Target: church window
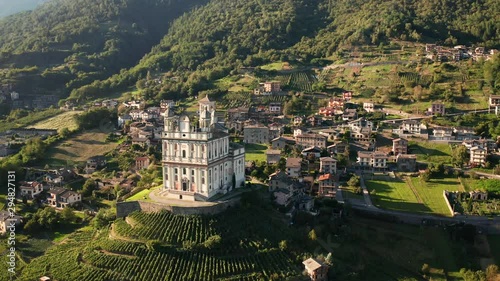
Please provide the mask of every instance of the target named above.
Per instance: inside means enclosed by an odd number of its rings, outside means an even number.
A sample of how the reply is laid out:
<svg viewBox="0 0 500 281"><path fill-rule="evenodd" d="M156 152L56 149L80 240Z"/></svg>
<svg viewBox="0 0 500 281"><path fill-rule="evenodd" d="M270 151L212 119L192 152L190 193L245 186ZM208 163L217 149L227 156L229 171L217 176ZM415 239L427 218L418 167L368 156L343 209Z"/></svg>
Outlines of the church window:
<svg viewBox="0 0 500 281"><path fill-rule="evenodd" d="M193 170L191 170L191 175L194 176L195 175L195 171Z"/></svg>
<svg viewBox="0 0 500 281"><path fill-rule="evenodd" d="M185 168L183 168L183 175L186 175L187 171L187 169Z"/></svg>
<svg viewBox="0 0 500 281"><path fill-rule="evenodd" d="M186 158L186 151L184 150L182 150L182 157L185 158Z"/></svg>

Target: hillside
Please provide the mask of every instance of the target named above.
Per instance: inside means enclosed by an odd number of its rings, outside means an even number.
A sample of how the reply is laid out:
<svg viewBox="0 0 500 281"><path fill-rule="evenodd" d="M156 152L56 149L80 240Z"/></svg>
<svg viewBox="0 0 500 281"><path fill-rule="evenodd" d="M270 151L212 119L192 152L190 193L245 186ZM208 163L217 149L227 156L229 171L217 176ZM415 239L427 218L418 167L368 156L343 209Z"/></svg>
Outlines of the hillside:
<svg viewBox="0 0 500 281"><path fill-rule="evenodd" d="M11 84L15 90L23 94L34 94L53 93L64 96L72 89L92 82L97 79L104 79L124 68L132 66L161 39L168 29L170 22L177 17L203 1L194 0L188 1L175 0L171 1L155 0L98 1L92 0L54 0L41 5L34 10L21 13L0 20L0 70L0 84Z"/></svg>
<svg viewBox="0 0 500 281"><path fill-rule="evenodd" d="M224 77L240 66L257 66L278 61L286 61L306 65L315 59L327 58L341 50L362 44L387 45L394 40L406 40L437 43L448 45L461 44L476 44L491 47L500 47L500 25L494 18L500 11L498 1L449 1L427 0L423 5L421 1L383 1L379 0L333 1L324 0L304 1L299 0L247 1L212 0L207 4L177 19L158 45L134 67L105 81L97 82L72 91L71 98L92 97L102 96L103 90L124 90L150 73L155 77L163 77L166 82L144 93L146 98L174 98L178 95L192 95L202 90L212 89L214 80Z"/></svg>

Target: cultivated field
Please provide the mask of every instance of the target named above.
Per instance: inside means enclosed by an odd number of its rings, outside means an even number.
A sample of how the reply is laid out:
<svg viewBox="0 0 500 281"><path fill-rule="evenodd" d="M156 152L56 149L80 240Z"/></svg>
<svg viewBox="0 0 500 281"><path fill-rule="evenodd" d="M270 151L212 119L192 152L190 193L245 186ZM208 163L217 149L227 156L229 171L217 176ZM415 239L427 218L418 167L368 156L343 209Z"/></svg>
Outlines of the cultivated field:
<svg viewBox="0 0 500 281"><path fill-rule="evenodd" d="M417 154L417 161L421 162L434 163L440 163L451 164L451 154L452 154L450 146L446 143L436 142L429 142L425 141L421 142L414 141L410 141L408 148L410 154Z"/></svg>
<svg viewBox="0 0 500 281"><path fill-rule="evenodd" d="M99 131L88 131L74 136L67 140L60 143L54 147L49 148L47 152L47 157L43 163L43 165L47 164L55 166L59 166L66 165L68 161L71 163L80 163L85 161L90 157L98 155L102 155L110 151L116 147L117 143L105 141L107 134Z"/></svg>
<svg viewBox="0 0 500 281"><path fill-rule="evenodd" d="M451 214L447 206L443 196L443 190L454 191L464 191L460 183L457 178L444 178L432 179L428 182L424 182L419 178L410 178L411 182L426 206L432 213L448 216Z"/></svg>
<svg viewBox="0 0 500 281"><path fill-rule="evenodd" d="M425 213L429 213L430 211L424 204L409 184L402 179L397 178L393 179L388 177L386 180L368 180L364 182L370 192L374 204L378 207L391 210ZM375 194L372 193L374 189Z"/></svg>
<svg viewBox="0 0 500 281"><path fill-rule="evenodd" d="M55 116L45 120L39 122L29 126L26 128L47 129L53 129L58 130L64 128L71 130L77 129L77 125L73 117L83 112L81 111L67 111Z"/></svg>

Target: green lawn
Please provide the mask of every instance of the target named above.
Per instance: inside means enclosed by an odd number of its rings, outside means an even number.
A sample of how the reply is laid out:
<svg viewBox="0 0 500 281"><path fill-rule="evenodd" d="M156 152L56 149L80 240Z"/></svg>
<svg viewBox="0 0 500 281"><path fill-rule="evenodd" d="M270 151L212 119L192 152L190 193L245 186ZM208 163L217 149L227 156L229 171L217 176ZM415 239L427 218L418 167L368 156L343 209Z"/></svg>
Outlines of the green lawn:
<svg viewBox="0 0 500 281"><path fill-rule="evenodd" d="M433 213L447 216L451 215L443 196L443 190L454 191L464 191L458 179L454 178L448 178L432 179L428 182L424 182L419 178L415 177L410 179L413 184L419 195L422 199L426 207Z"/></svg>
<svg viewBox="0 0 500 281"><path fill-rule="evenodd" d="M265 65L261 66L260 68L264 70L276 70L278 71L283 69L284 62L275 62Z"/></svg>
<svg viewBox="0 0 500 281"><path fill-rule="evenodd" d="M409 153L417 155L417 161L432 163L451 163L451 149L449 145L445 143L430 142L422 141L424 142L410 141L409 144Z"/></svg>
<svg viewBox="0 0 500 281"><path fill-rule="evenodd" d="M406 182L399 178L393 179L388 178L387 180L366 180L365 183L369 191L370 191L373 202L376 206L386 209L401 211L417 212L422 213L429 213L430 211L417 197L410 187ZM375 194L371 191L375 189Z"/></svg>
<svg viewBox="0 0 500 281"><path fill-rule="evenodd" d="M125 201L129 201L146 200L150 200L149 195L149 193L153 190L149 189L145 189L126 199Z"/></svg>
<svg viewBox="0 0 500 281"><path fill-rule="evenodd" d="M253 161L258 162L263 161L267 161L266 155L265 153L268 148L266 145L260 144L245 144L245 161Z"/></svg>

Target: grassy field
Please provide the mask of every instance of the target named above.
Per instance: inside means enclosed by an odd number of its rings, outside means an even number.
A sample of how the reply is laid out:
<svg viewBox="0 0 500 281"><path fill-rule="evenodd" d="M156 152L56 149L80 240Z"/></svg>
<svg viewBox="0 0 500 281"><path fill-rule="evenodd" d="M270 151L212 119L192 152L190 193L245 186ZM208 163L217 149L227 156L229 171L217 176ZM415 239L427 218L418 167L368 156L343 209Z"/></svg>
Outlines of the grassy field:
<svg viewBox="0 0 500 281"><path fill-rule="evenodd" d="M48 119L43 120L39 122L29 126L26 128L47 129L54 129L58 130L64 128L68 128L69 130L73 130L77 128L77 125L73 117L83 112L81 111L67 111L62 113Z"/></svg>
<svg viewBox="0 0 500 281"><path fill-rule="evenodd" d="M282 70L285 63L283 62L275 62L265 65L261 66L260 68L264 70L278 70L276 71Z"/></svg>
<svg viewBox="0 0 500 281"><path fill-rule="evenodd" d="M116 147L118 143L108 142L105 141L107 134L99 131L88 131L74 136L67 140L58 144L55 146L48 149L46 158L41 165L47 164L53 166L59 166L66 165L68 161L74 163L86 161L90 156L102 155L110 151Z"/></svg>
<svg viewBox="0 0 500 281"><path fill-rule="evenodd" d="M413 184L419 195L422 199L426 207L433 213L448 216L450 215L450 211L449 211L443 196L443 190L454 191L464 191L457 178L446 178L432 179L428 182L424 182L419 178L409 178Z"/></svg>
<svg viewBox="0 0 500 281"><path fill-rule="evenodd" d="M410 154L417 154L417 161L423 162L434 163L451 163L451 153L452 155L451 149L449 145L445 143L435 142L424 142L410 141L408 149Z"/></svg>
<svg viewBox="0 0 500 281"><path fill-rule="evenodd" d="M26 126L28 126L35 123L57 115L61 113L61 110L57 109L45 109L47 110L29 112L31 113L29 115L18 119L12 122L7 122L3 120L0 121L0 132L2 132L15 128L20 128Z"/></svg>
<svg viewBox="0 0 500 281"><path fill-rule="evenodd" d="M370 191L373 202L377 206L386 209L401 211L405 211L423 213L429 213L430 211L421 201L418 196L404 180L398 178L392 179L388 177L387 180L367 180L365 183L369 191ZM375 194L373 194L372 190L375 190Z"/></svg>
<svg viewBox="0 0 500 281"><path fill-rule="evenodd" d="M245 144L245 161L253 161L257 162L266 161L267 159L265 152L269 148L265 145L261 144Z"/></svg>

